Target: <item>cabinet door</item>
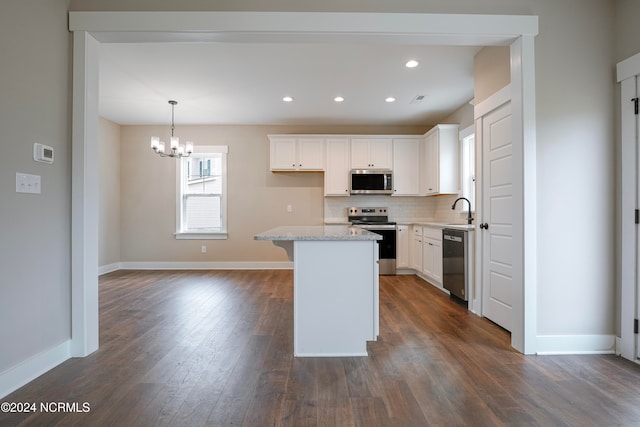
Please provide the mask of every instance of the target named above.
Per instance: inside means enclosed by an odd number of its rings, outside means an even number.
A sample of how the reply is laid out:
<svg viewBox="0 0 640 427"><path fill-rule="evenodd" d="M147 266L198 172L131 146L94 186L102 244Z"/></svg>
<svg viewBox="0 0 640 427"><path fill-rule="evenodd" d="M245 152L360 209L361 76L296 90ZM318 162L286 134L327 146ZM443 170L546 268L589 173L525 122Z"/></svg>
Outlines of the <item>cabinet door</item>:
<svg viewBox="0 0 640 427"><path fill-rule="evenodd" d="M398 196L418 196L420 184L419 169L420 158L419 157L419 148L420 140L416 139L393 139L393 169L394 191L393 195Z"/></svg>
<svg viewBox="0 0 640 427"><path fill-rule="evenodd" d="M443 194L456 194L458 191L458 165L459 161L458 152L458 125L440 124L425 134L423 163L422 190L422 194L430 195Z"/></svg>
<svg viewBox="0 0 640 427"><path fill-rule="evenodd" d="M425 143L425 193L428 195L433 194L437 194L439 190L438 185L439 166L438 157L438 132L436 131L427 136Z"/></svg>
<svg viewBox="0 0 640 427"><path fill-rule="evenodd" d="M293 170L297 169L296 138L274 138L270 140L270 162L271 170Z"/></svg>
<svg viewBox="0 0 640 427"><path fill-rule="evenodd" d="M406 225L397 225L397 253L396 268L409 268L409 254L410 250L409 227Z"/></svg>
<svg viewBox="0 0 640 427"><path fill-rule="evenodd" d="M392 164L393 152L391 139L371 139L369 147L369 163L371 168L382 169L392 169Z"/></svg>
<svg viewBox="0 0 640 427"><path fill-rule="evenodd" d="M351 169L364 169L371 168L369 158L369 151L370 139L363 139L355 138L351 140Z"/></svg>
<svg viewBox="0 0 640 427"><path fill-rule="evenodd" d="M302 138L297 141L298 157L298 169L303 170L324 170L324 161L323 138Z"/></svg>
<svg viewBox="0 0 640 427"><path fill-rule="evenodd" d="M349 176L350 166L349 143L349 139L327 139L325 142L326 162L324 179L325 187L325 196L349 196Z"/></svg>
<svg viewBox="0 0 640 427"><path fill-rule="evenodd" d="M432 277L440 284L442 283L443 267L442 245L441 241L433 240L431 242L433 250L433 254Z"/></svg>
<svg viewBox="0 0 640 427"><path fill-rule="evenodd" d="M415 236L415 234L412 238L410 254L410 267L418 272L422 272L423 250L422 236Z"/></svg>
<svg viewBox="0 0 640 427"><path fill-rule="evenodd" d="M423 260L422 271L426 276L431 277L433 276L434 260L434 248L431 239L425 238L423 240Z"/></svg>

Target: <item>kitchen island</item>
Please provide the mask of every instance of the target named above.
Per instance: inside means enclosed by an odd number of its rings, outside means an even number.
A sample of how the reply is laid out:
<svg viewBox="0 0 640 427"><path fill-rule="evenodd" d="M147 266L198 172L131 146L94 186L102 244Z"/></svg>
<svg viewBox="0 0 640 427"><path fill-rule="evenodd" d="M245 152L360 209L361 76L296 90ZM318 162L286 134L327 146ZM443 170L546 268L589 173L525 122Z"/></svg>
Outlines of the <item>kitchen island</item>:
<svg viewBox="0 0 640 427"><path fill-rule="evenodd" d="M300 226L278 227L254 236L254 240L267 240L286 250L289 258L294 264L294 357L322 357L367 356L366 342L377 340L379 329L379 306L378 253L377 242L382 236L360 228L343 225L330 226Z"/></svg>

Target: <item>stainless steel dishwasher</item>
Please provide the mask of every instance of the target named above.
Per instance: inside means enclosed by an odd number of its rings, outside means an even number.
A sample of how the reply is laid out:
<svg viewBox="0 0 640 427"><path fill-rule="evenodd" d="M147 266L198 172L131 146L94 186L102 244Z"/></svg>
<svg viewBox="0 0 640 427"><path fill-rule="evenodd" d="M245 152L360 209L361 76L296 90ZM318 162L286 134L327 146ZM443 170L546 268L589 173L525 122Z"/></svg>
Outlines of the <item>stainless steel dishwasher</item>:
<svg viewBox="0 0 640 427"><path fill-rule="evenodd" d="M448 290L451 294L465 301L468 301L468 289L467 252L468 232L461 230L444 228L443 231L443 242L442 246L443 254L443 287Z"/></svg>

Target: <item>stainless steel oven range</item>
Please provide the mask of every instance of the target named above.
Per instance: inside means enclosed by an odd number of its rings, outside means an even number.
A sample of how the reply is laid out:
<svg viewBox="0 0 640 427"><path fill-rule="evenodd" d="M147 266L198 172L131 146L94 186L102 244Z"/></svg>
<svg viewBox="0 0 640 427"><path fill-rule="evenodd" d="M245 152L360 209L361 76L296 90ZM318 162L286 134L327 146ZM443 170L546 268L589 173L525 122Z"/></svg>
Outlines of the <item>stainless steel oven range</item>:
<svg viewBox="0 0 640 427"><path fill-rule="evenodd" d="M379 274L384 275L394 275L396 272L396 223L388 221L388 207L350 207L348 210L348 219L353 226L357 226L381 235L383 239L378 241L379 247Z"/></svg>

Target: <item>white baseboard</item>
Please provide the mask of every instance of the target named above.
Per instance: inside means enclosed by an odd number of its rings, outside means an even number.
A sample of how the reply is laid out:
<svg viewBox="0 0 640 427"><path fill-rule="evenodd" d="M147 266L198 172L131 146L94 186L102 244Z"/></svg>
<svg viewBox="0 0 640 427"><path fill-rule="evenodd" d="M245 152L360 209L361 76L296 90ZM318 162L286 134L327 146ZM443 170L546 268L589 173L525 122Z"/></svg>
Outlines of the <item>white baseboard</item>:
<svg viewBox="0 0 640 427"><path fill-rule="evenodd" d="M0 398L4 397L31 381L62 363L71 357L70 348L71 341L68 340L54 347L35 355L13 367L5 371L0 373Z"/></svg>
<svg viewBox="0 0 640 427"><path fill-rule="evenodd" d="M541 355L558 355L581 354L615 354L616 342L616 335L551 335L537 336L537 349L536 354Z"/></svg>
<svg viewBox="0 0 640 427"><path fill-rule="evenodd" d="M101 275L109 273L121 269L121 263L115 263L106 265L102 266L99 266L98 271L98 275Z"/></svg>
<svg viewBox="0 0 640 427"><path fill-rule="evenodd" d="M119 269L124 270L262 270L293 269L293 262L288 261L282 262L253 262L248 262L123 262L119 264Z"/></svg>

